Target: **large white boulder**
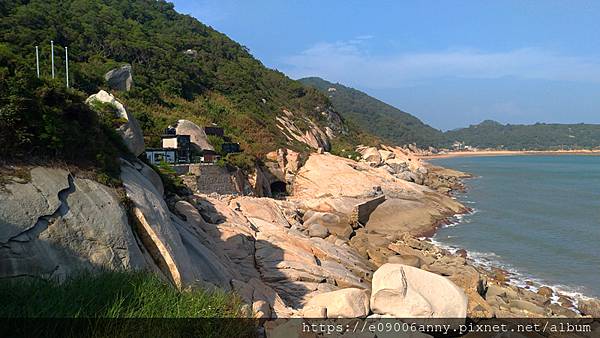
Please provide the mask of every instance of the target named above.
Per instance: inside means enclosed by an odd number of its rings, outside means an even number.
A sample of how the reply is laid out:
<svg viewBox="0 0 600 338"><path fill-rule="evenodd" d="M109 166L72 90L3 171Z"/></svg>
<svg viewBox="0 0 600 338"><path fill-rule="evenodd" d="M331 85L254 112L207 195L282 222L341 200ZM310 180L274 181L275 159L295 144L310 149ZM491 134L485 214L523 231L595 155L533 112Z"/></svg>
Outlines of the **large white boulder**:
<svg viewBox="0 0 600 338"><path fill-rule="evenodd" d="M305 317L311 317L314 315L325 314L327 318L365 318L369 313L369 294L367 290L355 288L347 288L343 289L319 294L310 299L306 304L303 311Z"/></svg>
<svg viewBox="0 0 600 338"><path fill-rule="evenodd" d="M214 150L214 148L208 141L208 137L203 129L194 123L188 120L180 119L182 120L178 120L176 127L176 135L190 135L190 140L193 146L197 147L198 150Z"/></svg>
<svg viewBox="0 0 600 338"><path fill-rule="evenodd" d="M370 302L370 307L374 314L389 315L400 318L465 318L467 311L467 298L462 290L447 278L407 265L387 263L381 266L375 273L372 280L372 292Z"/></svg>
<svg viewBox="0 0 600 338"><path fill-rule="evenodd" d="M91 95L85 102L89 104L94 102L94 101L111 104L117 111L118 117L125 119L127 122L121 125L117 130L117 131L130 151L137 157L145 151L145 145L142 131L137 120L128 112L126 110L122 103L116 100L113 95L103 90L101 90L96 94Z"/></svg>

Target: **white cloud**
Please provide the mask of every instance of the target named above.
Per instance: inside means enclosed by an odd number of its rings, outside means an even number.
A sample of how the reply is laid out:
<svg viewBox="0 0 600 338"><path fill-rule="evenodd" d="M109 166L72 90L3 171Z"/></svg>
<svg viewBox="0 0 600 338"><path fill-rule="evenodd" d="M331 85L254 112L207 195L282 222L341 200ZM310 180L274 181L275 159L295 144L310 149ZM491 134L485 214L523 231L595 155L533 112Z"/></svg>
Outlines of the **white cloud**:
<svg viewBox="0 0 600 338"><path fill-rule="evenodd" d="M562 55L538 48L523 48L500 52L486 52L474 49L464 49L422 53L404 53L387 56L372 56L363 42L371 36L365 37L357 37L349 41L325 42L318 43L296 55L288 57L284 60L285 67L283 71L295 78L307 76L320 76L332 81L375 88L395 88L433 79L447 77L482 79L509 77L528 79L587 82L600 83L600 61L581 57Z"/></svg>

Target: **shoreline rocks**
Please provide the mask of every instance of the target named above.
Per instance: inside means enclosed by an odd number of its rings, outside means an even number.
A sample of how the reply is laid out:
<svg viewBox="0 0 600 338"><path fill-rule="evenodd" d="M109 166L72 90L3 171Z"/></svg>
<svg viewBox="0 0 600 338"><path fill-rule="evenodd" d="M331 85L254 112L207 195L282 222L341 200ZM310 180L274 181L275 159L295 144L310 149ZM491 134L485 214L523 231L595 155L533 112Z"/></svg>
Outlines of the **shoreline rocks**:
<svg viewBox="0 0 600 338"><path fill-rule="evenodd" d="M441 276L410 266L399 264L387 264L380 266L373 276L371 302L370 306L373 313L383 315L390 315L397 318L466 318L467 312L467 298L462 290L449 280Z"/></svg>
<svg viewBox="0 0 600 338"><path fill-rule="evenodd" d="M577 301L546 288L528 290L510 285L510 274L498 268L485 268L470 260L467 251L451 252L417 236L430 229L447 217L463 210L463 206L446 195L430 187L399 179L383 167L376 167L327 154L312 154L302 166L283 161L278 166L295 177L289 180L293 194L286 199L210 194L200 194L163 200L163 186L149 167L123 161L122 178L137 221L130 236L126 210L117 202L115 191L74 177L76 191L68 196L68 205L79 214L74 217L60 216L74 228L102 221L100 210L114 210L121 220L111 227L102 223L90 233L84 226L85 236L104 238L103 231L122 233L127 241L137 245L118 249L124 267L147 267L170 280L179 287L216 287L237 292L260 321L271 318L308 317L335 318L341 317L380 318L392 316L469 318L474 319L520 317L581 317L573 308ZM48 172L49 188L38 183L42 167L32 170L32 179L39 189L41 201L32 200L30 204L40 204L33 217L23 218L19 231L3 233L5 238L17 235L42 216L60 209L62 192L70 187L67 172L61 172L55 183ZM33 189L24 182L7 186L10 191L5 200L17 199L25 201L8 205L5 215L18 215L14 211L35 193L18 193L18 189ZM108 256L89 239L93 254L81 253L82 261L104 262ZM582 315L596 316L599 306L597 299L578 303ZM40 266L55 266L55 255L35 255L30 259ZM9 258L14 271L28 270L27 263ZM86 195L101 200L97 209L82 207L88 202ZM388 161L404 156L389 150L392 154L381 151L379 155ZM60 222L53 222L43 233L62 229ZM64 268L65 276L72 270ZM403 207L394 210L390 205ZM427 209L421 216L419 209Z"/></svg>

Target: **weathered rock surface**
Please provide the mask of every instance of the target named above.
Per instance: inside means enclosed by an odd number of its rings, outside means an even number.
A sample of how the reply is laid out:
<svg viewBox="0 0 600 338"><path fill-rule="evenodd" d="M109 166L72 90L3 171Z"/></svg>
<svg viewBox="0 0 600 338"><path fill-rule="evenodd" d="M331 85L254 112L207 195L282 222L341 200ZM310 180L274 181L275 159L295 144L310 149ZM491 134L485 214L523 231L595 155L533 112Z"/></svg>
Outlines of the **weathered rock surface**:
<svg viewBox="0 0 600 338"><path fill-rule="evenodd" d="M136 229L142 242L165 275L169 276L176 286L181 287L198 283L207 283L228 289L230 280L235 276L216 257L214 253L203 244L199 233L192 230L171 213L162 197L149 180L140 174L133 165L124 160L121 169L121 178L128 197L134 205L133 212L136 219Z"/></svg>
<svg viewBox="0 0 600 338"><path fill-rule="evenodd" d="M311 317L366 317L372 309L374 319L391 316L447 317L574 316L574 311L550 302L548 296L506 285L491 272L473 266L469 259L456 252L452 253L410 235L420 233L434 222L459 210L461 206L448 197L425 186L402 180L383 166L375 167L326 154L313 154L301 168L298 154L283 150L271 155L270 175L291 184L293 195L285 200L213 194L198 194L164 201L160 177L141 163L123 162L122 177L126 193L133 207L130 214L136 221L131 227L127 222L127 211L121 206L114 190L92 181L69 177L68 171L36 167L31 174L31 182L11 183L0 194L0 277L15 278L25 276L66 276L81 268L92 269L102 266L111 269L151 269L181 287L212 286L236 291L258 318L302 316ZM407 156L390 150L378 150L379 155L388 162ZM407 160L406 167L415 166L414 173L427 176L433 171L420 169ZM579 302L581 311L591 313L594 308ZM574 301L564 297L560 300L565 303ZM256 185L265 188L266 180Z"/></svg>
<svg viewBox="0 0 600 338"><path fill-rule="evenodd" d="M373 274L371 299L370 306L372 311L377 314L387 314L402 318L418 317L435 318L465 318L467 313L467 298L462 290L449 280L441 276L412 267L398 264L384 264Z"/></svg>
<svg viewBox="0 0 600 338"><path fill-rule="evenodd" d="M362 159L368 163L373 166L379 166L382 162L382 158L380 152L374 147L367 147L369 148L360 149L359 152L362 156Z"/></svg>
<svg viewBox="0 0 600 338"><path fill-rule="evenodd" d="M72 178L67 171L61 169L43 168L38 167L31 170L31 182L10 184L6 188L6 192L0 192L0 229L2 229L0 243L0 278L51 277L63 280L70 274L83 270L114 269L146 269L148 260L137 245L134 235L127 221L127 215L113 190L91 180Z"/></svg>
<svg viewBox="0 0 600 338"><path fill-rule="evenodd" d="M308 228L309 234L310 237L314 237L325 238L329 235L329 233L328 229L324 226L318 223L313 223L315 224L311 224Z"/></svg>
<svg viewBox="0 0 600 338"><path fill-rule="evenodd" d="M303 308L304 317L315 318L311 316L325 314L324 318L365 318L369 313L369 294L366 290L354 288L348 288L335 291L327 292L319 294L313 297L307 302Z"/></svg>
<svg viewBox="0 0 600 338"><path fill-rule="evenodd" d="M283 111L283 115L276 117L277 121L277 126L290 142L291 141L295 140L306 144L315 150L321 148L328 152L331 147L330 140L330 136L335 136L332 134L328 135L328 133L320 128L320 127L311 120L307 118L303 118L303 124L309 126L304 130L300 129L294 122L294 114L284 109Z"/></svg>
<svg viewBox="0 0 600 338"><path fill-rule="evenodd" d="M117 68L111 70L105 74L105 79L110 88L121 91L129 91L133 85L132 70L131 65L127 64L121 67Z"/></svg>
<svg viewBox="0 0 600 338"><path fill-rule="evenodd" d="M91 95L86 101L88 104L97 101L103 103L111 104L117 111L118 117L126 120L127 122L120 126L117 131L130 151L137 157L145 151L145 147L143 135L141 128L138 122L125 108L122 103L116 100L113 95L103 90L102 90L95 94Z"/></svg>
<svg viewBox="0 0 600 338"><path fill-rule="evenodd" d="M330 213L316 212L311 211L304 214L304 226L310 227L316 224L320 225L328 230L329 233L336 235L341 238L349 239L353 231L352 227L350 224L349 218Z"/></svg>
<svg viewBox="0 0 600 338"><path fill-rule="evenodd" d="M594 299L585 299L583 300L579 300L579 304L578 308L582 313L582 314L590 316L594 318L600 318L600 300Z"/></svg>

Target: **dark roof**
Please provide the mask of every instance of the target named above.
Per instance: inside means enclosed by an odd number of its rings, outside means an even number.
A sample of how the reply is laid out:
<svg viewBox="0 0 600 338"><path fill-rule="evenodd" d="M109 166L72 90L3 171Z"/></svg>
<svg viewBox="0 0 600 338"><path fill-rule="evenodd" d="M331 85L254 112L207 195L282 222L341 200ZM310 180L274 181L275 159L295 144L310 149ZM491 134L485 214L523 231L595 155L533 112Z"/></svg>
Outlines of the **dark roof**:
<svg viewBox="0 0 600 338"><path fill-rule="evenodd" d="M177 151L177 149L175 148L147 148L145 149L146 153L148 151Z"/></svg>

